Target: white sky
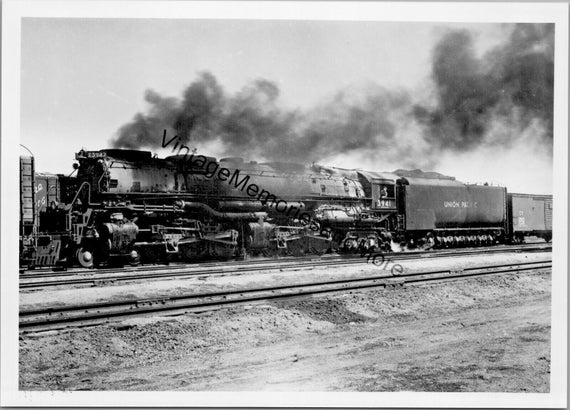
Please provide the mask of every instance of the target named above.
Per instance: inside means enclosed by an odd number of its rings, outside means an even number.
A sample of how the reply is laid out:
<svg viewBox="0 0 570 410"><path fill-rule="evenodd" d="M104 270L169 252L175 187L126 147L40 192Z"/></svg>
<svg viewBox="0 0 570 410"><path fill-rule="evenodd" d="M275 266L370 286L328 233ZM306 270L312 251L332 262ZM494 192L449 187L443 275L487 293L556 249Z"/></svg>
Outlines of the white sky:
<svg viewBox="0 0 570 410"><path fill-rule="evenodd" d="M250 81L260 77L276 82L281 92L280 98L287 108L309 108L343 88L373 82L392 90L402 87L414 93L430 93L431 49L449 28L466 28L475 34L477 50L482 52L506 39L510 29L500 24L476 24L315 21L120 19L23 18L22 23L21 93L21 141L36 155L36 170L57 173L70 173L75 153L83 147L95 150L106 148L120 126L130 121L135 113L145 110L144 91L150 87L163 95L180 97L184 88L194 80L200 71L210 71L228 92L237 91ZM500 168L482 167L472 161L466 168L464 157L463 164L452 161L443 162L438 170L469 182L495 181L524 192L526 182L508 175L497 176ZM535 165L531 183L534 193L551 193L551 166L542 162ZM363 167L356 159L346 158L330 158L332 166ZM395 161L373 170L390 171L401 166Z"/></svg>

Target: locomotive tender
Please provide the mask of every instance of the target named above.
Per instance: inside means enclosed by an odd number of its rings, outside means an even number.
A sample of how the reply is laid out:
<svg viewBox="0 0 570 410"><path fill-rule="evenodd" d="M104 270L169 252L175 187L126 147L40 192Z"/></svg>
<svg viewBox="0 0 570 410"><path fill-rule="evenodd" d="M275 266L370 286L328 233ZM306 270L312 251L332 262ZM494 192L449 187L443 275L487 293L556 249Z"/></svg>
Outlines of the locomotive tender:
<svg viewBox="0 0 570 410"><path fill-rule="evenodd" d="M520 196L507 195L506 188L466 184L440 174L398 170L393 173L377 172L278 162L259 163L238 158L217 159L200 155L174 155L160 159L146 151L115 149L81 151L76 154L76 177L35 175L32 157L21 157L21 246L20 265L29 267L78 264L85 267L106 265L115 261L131 264L165 262L172 260L194 261L209 258L229 258L248 255L297 255L335 251L358 252L374 250L389 251L395 246L421 247L425 248L487 245L521 239L526 234L536 234L550 240L552 199L543 195L543 208L536 207L523 223L526 203L520 203ZM531 225L539 223L541 210L545 219L550 214L550 221L536 229Z"/></svg>

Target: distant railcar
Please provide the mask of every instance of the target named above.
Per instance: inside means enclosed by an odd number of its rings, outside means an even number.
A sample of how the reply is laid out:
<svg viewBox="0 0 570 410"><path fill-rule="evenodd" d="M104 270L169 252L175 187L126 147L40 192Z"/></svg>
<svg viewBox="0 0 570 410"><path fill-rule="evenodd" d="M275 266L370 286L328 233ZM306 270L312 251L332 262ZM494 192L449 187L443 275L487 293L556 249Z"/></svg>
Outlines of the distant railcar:
<svg viewBox="0 0 570 410"><path fill-rule="evenodd" d="M544 239L548 242L552 237L552 225L553 199L551 195L534 195L530 194L508 193L509 222L511 235L514 242L522 242L526 236L536 236Z"/></svg>
<svg viewBox="0 0 570 410"><path fill-rule="evenodd" d="M45 211L47 207L54 207L59 203L61 195L61 176L53 174L43 173L36 173L34 180L35 202L36 212L39 214Z"/></svg>
<svg viewBox="0 0 570 410"><path fill-rule="evenodd" d="M33 231L37 224L36 218L37 216L37 212L35 199L34 170L34 157L20 157L20 236L27 236L33 233Z"/></svg>

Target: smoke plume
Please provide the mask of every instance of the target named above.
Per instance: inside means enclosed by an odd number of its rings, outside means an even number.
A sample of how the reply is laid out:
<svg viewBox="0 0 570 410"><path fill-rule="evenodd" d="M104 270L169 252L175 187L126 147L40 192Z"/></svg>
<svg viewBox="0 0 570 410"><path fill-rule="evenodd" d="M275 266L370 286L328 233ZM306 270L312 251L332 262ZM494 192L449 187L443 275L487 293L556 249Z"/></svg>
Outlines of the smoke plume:
<svg viewBox="0 0 570 410"><path fill-rule="evenodd" d="M332 99L305 113L281 108L279 100L279 89L275 83L262 79L255 80L233 95L228 95L210 72L204 72L184 91L182 99L162 97L154 91L148 89L144 97L150 108L146 114L137 113L131 122L121 127L112 145L122 148L159 148L162 142L162 136L165 129L170 137L177 135L186 146L205 147L216 140L223 148L223 155L244 155L249 157L255 155L268 160L291 160L302 162L316 160L341 152L385 149L390 146L397 146L398 124L413 120L410 97L405 91L390 91L374 85L358 93L338 92Z"/></svg>
<svg viewBox="0 0 570 410"><path fill-rule="evenodd" d="M472 35L467 31L453 31L444 36L434 50L432 75L436 88L437 107L431 108L419 105L414 106L415 116L426 128L426 138L437 147L461 152L474 149L484 144L511 144L517 140L520 133L529 127L533 121L540 121L542 130L537 137L542 144L552 146L554 53L554 24L517 24L506 43L491 50L479 59L475 54ZM512 132L489 135L496 122L506 123Z"/></svg>
<svg viewBox="0 0 570 410"><path fill-rule="evenodd" d="M212 146L218 147L218 155L241 156L251 159L309 162L341 157L354 159L371 168L379 161L401 167L435 167L445 154L472 152L490 145L508 146L518 141L523 131L531 128L537 131L532 142L552 148L554 28L553 24L521 24L515 26L506 42L480 56L475 53L473 35L467 31L452 31L443 36L433 51L432 76L434 91L430 102L415 100L408 90L388 90L373 83L359 89L341 90L311 110L287 110L280 101L280 92L276 83L263 79L253 81L234 94L228 94L211 73L203 72L184 91L181 98L165 97L152 90L146 90L145 99L149 107L146 112L136 114L132 121L121 127L112 143L116 147L141 149L160 147L164 129L169 137L179 136L183 144L207 154Z"/></svg>

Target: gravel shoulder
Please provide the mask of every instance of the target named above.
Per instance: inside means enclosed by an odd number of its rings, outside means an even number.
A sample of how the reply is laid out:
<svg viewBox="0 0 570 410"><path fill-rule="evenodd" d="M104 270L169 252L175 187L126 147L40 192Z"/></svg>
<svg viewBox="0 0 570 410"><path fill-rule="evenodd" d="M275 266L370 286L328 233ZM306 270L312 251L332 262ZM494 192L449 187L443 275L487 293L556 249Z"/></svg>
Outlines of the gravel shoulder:
<svg viewBox="0 0 570 410"><path fill-rule="evenodd" d="M287 300L178 317L133 319L114 325L80 329L56 334L20 336L20 390L118 390L259 391L394 391L549 392L550 359L551 275L547 272L504 275L428 285L410 286L395 290L370 290L341 295ZM177 290L186 292L196 286L172 280L97 289L98 298L123 297L140 289L141 294ZM296 280L322 274L312 270L288 276L283 273L214 278L193 282L217 286L240 286L257 281ZM22 304L35 305L30 296L37 295L36 304L52 303L60 292L76 292L59 291L25 293ZM482 262L451 259L447 261L417 261L417 268L430 269L429 264L463 266ZM364 266L327 272L331 275L352 275L375 266ZM511 257L537 260L544 256L532 254ZM410 261L405 269L415 269Z"/></svg>
<svg viewBox="0 0 570 410"><path fill-rule="evenodd" d="M385 263L378 266L362 258L362 263L351 265L327 266L282 271L276 270L235 274L230 271L226 274L194 276L182 278L111 283L71 289L67 287L55 287L44 290L20 291L19 302L20 308L26 309L82 303L92 303L113 300L130 300L134 298L140 299L199 293L221 290L281 285L365 276L392 275L391 270L396 263L400 264L404 273L435 270L453 270L484 265L540 261L553 258L551 252L539 252L530 254L514 253L444 258L439 258L402 261L390 261L388 253Z"/></svg>

